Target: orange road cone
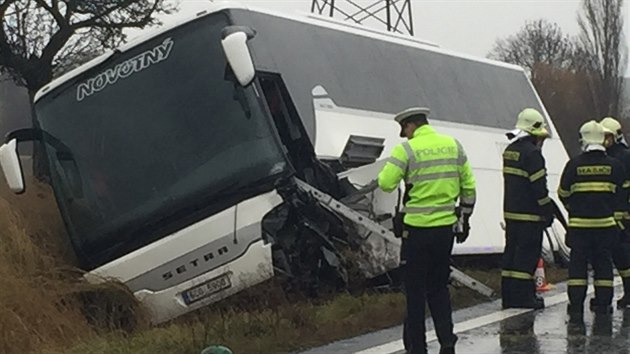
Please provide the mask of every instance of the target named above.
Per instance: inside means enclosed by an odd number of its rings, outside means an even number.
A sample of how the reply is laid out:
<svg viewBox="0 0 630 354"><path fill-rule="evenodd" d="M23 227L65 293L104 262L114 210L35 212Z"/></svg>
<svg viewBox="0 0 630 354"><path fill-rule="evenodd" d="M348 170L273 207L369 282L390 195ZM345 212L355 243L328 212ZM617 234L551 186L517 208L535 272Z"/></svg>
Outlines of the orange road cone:
<svg viewBox="0 0 630 354"><path fill-rule="evenodd" d="M544 263L542 257L538 261L534 276L535 277L536 289L537 292L542 292L550 290L551 288L550 284L547 283L545 276L544 267Z"/></svg>

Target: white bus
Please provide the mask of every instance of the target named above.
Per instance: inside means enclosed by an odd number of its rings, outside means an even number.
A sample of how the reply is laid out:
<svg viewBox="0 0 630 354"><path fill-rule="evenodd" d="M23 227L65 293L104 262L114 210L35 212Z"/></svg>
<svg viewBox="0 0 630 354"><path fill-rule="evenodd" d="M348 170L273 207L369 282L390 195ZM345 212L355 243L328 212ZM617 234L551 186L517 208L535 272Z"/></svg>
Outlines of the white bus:
<svg viewBox="0 0 630 354"><path fill-rule="evenodd" d="M293 176L359 209L389 228L398 196L375 191L358 202L352 193L374 179L393 146L402 140L392 114L411 106L431 107L430 121L440 131L456 136L466 148L477 182L477 205L468 242L455 245L454 254L494 254L503 252L501 152L507 144L505 132L513 127L517 113L527 106L546 111L521 67L451 52L415 38L380 32L313 15L288 15L231 4L209 6L207 10L174 25L165 27L81 66L43 87L35 98L36 128L10 133L0 155L5 176L14 191L22 192L24 185L15 144L31 139L43 139L53 191L81 265L92 274L122 280L153 312L154 322L162 322L222 299L279 274L304 280L310 288L332 274L343 282L342 247L361 250L360 268L372 277L397 267L397 249L385 240L361 237L362 230L351 230L289 187ZM550 119L551 135L543 150L548 164L550 190L555 191L567 154Z"/></svg>

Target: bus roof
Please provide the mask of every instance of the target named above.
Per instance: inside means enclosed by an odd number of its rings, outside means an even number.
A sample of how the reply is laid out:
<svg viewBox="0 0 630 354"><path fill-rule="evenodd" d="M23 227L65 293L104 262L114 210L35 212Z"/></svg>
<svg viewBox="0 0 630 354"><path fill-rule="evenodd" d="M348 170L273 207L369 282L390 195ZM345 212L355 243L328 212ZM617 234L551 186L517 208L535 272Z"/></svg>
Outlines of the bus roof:
<svg viewBox="0 0 630 354"><path fill-rule="evenodd" d="M206 9L198 12L194 15L188 15L172 18L170 23L142 34L118 48L111 50L55 79L40 89L35 96L34 101L36 102L68 81L95 67L104 62L114 54L124 52L168 31L186 24L198 18L222 11L234 9L245 10L328 28L333 30L340 31L406 46L425 50L459 58L520 71L524 71L521 67L516 65L461 53L455 51L439 48L436 44L413 37L374 29L337 20L328 17L307 13L299 13L293 14L274 11L245 5L238 2L229 2L221 2L208 4Z"/></svg>

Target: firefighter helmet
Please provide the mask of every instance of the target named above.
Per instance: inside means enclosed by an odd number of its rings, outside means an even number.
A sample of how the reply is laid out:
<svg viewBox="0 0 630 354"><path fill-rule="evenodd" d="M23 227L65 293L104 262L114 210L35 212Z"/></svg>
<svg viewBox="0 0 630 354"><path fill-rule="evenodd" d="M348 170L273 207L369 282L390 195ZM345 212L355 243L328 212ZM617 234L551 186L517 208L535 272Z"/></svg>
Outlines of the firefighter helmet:
<svg viewBox="0 0 630 354"><path fill-rule="evenodd" d="M547 137L549 134L545 126L545 120L541 113L537 110L532 108L526 108L520 112L517 118L516 128L535 136Z"/></svg>
<svg viewBox="0 0 630 354"><path fill-rule="evenodd" d="M583 144L588 145L594 144L601 145L605 142L605 135L606 131L602 125L593 120L592 120L582 125L579 131L580 132L581 140Z"/></svg>
<svg viewBox="0 0 630 354"><path fill-rule="evenodd" d="M621 124L615 118L611 117L605 117L605 118L601 120L600 124L607 130L611 133L615 135L615 137L619 137L622 134L621 129Z"/></svg>

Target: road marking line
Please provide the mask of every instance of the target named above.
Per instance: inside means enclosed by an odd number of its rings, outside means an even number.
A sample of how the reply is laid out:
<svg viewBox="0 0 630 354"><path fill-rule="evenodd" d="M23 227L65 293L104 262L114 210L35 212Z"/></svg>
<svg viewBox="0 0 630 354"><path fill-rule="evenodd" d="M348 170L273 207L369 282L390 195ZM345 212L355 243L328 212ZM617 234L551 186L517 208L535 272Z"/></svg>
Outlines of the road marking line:
<svg viewBox="0 0 630 354"><path fill-rule="evenodd" d="M454 333L459 333L491 324L532 311L532 309L507 309L498 311L476 318L471 319L454 325ZM355 354L392 354L404 350L403 340L397 340L353 353ZM568 301L567 291L545 298L545 306L549 307L563 303ZM426 337L427 343L437 340L436 332L433 330L426 333ZM614 287L622 284L620 278L615 278ZM592 294L595 290L590 286L586 294Z"/></svg>

